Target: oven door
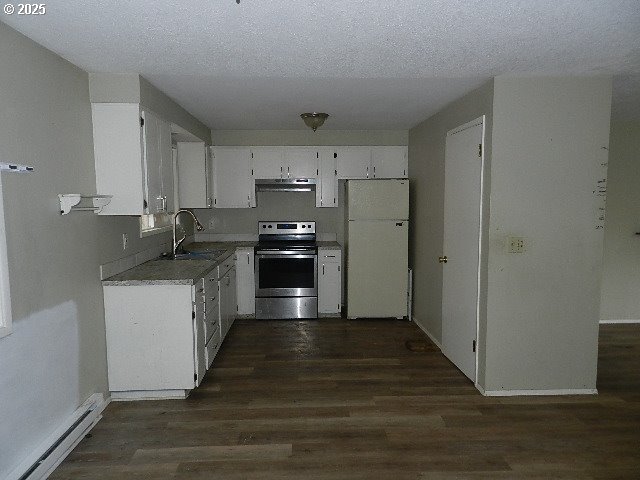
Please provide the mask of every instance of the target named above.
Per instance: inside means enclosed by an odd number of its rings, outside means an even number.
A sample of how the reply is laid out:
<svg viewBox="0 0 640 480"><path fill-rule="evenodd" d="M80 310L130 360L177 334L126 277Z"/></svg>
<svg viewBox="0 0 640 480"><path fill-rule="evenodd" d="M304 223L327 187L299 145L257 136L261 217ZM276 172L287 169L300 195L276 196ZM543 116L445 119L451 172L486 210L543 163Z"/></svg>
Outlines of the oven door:
<svg viewBox="0 0 640 480"><path fill-rule="evenodd" d="M286 251L279 251L257 250L255 256L255 273L256 297L317 297L317 256L316 252Z"/></svg>

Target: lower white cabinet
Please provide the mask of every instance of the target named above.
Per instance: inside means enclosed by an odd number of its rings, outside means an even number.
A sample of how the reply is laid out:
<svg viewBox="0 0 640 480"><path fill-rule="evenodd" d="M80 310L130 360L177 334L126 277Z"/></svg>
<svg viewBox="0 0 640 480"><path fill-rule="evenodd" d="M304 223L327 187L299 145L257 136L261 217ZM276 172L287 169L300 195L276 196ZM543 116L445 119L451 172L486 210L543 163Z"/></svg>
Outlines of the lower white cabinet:
<svg viewBox="0 0 640 480"><path fill-rule="evenodd" d="M241 247L236 250L236 264L237 286L237 293L238 315L255 315L255 292L254 249Z"/></svg>
<svg viewBox="0 0 640 480"><path fill-rule="evenodd" d="M333 250L325 249L321 249L318 253L318 313L321 315L340 315L342 303L341 299L342 293L342 267L341 250L337 249Z"/></svg>
<svg viewBox="0 0 640 480"><path fill-rule="evenodd" d="M104 285L104 297L109 389L113 399L120 400L171 398L185 398L189 392L200 384L207 370L212 364L228 331L236 317L237 305L235 255L232 255L192 285L173 284L133 285Z"/></svg>
<svg viewBox="0 0 640 480"><path fill-rule="evenodd" d="M235 256L233 255L218 266L218 290L219 294L220 330L221 339L224 340L228 332L236 317L238 309L237 303L236 280Z"/></svg>
<svg viewBox="0 0 640 480"><path fill-rule="evenodd" d="M205 330L202 318L205 307L202 303L198 285L171 285L160 285L104 286L104 295L109 389L114 399L131 399L185 397L189 391L199 385L206 370L205 347Z"/></svg>

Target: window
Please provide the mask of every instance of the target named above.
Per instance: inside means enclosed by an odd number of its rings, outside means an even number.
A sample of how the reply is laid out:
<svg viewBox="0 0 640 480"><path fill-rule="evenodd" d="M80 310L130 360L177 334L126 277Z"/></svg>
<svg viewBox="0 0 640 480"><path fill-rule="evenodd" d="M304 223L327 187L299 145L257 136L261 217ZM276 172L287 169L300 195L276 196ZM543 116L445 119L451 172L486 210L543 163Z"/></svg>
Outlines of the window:
<svg viewBox="0 0 640 480"><path fill-rule="evenodd" d="M144 237L172 230L172 215L165 213L142 215L140 218L140 237Z"/></svg>
<svg viewBox="0 0 640 480"><path fill-rule="evenodd" d="M6 245L6 233L4 217L3 192L1 176L0 178L0 338L10 334L12 330L11 302L10 297L10 291L8 271L8 261Z"/></svg>

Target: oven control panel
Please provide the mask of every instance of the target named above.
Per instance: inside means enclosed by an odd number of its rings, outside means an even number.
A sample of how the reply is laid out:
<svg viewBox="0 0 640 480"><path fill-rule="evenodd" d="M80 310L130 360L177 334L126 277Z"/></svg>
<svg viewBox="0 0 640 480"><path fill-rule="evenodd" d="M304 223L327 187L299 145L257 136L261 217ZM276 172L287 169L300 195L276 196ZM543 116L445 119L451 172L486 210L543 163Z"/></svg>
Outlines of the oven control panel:
<svg viewBox="0 0 640 480"><path fill-rule="evenodd" d="M315 221L294 222L288 221L274 221L272 222L260 222L258 227L260 235L281 235L304 234L315 234L316 225Z"/></svg>

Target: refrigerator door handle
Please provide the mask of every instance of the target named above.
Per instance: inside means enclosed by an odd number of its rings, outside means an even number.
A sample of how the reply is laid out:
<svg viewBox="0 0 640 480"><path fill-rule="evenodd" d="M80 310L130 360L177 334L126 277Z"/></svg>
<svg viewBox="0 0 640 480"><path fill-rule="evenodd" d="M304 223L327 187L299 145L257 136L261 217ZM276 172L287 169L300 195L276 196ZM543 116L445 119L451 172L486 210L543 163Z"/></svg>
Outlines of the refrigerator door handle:
<svg viewBox="0 0 640 480"><path fill-rule="evenodd" d="M396 222L396 226L403 226L403 222Z"/></svg>

